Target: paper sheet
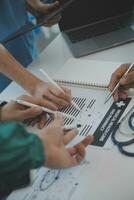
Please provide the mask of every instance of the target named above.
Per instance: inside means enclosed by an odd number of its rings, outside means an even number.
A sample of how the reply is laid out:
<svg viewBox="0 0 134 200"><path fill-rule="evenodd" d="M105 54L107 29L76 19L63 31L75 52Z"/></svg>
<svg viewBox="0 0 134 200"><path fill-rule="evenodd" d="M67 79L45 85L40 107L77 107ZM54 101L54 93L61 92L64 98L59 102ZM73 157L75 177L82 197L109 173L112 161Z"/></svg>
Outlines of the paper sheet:
<svg viewBox="0 0 134 200"><path fill-rule="evenodd" d="M101 148L110 149L112 145L109 133L110 128L117 122L127 107L131 99L130 97L125 101L121 101L117 103L113 103L112 99L106 104L104 104L104 100L108 94L108 90L98 90L83 88L71 87L75 102L78 104L81 109L81 112L77 111L76 109L71 106L62 110L65 112L71 114L76 117L74 121L69 119L65 119L65 124L75 124L80 123L83 125L80 129L79 134L74 142L77 142L89 134L96 134L94 144L96 147L101 146ZM85 178L88 183L88 178L87 174L90 169L90 152L87 152L86 160L78 166L70 169L62 170L56 170L50 169L43 167L32 172L33 182L29 187L13 192L6 200L73 200L77 199L80 200L84 185L81 181L83 180L83 173ZM37 132L37 128L34 127L30 130Z"/></svg>

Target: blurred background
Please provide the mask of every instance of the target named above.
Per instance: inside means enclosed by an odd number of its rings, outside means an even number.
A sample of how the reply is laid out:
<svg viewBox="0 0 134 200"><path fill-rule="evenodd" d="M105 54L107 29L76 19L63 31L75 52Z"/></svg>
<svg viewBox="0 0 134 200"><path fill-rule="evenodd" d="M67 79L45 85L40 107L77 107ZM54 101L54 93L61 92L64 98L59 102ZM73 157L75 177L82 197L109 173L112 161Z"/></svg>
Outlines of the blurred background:
<svg viewBox="0 0 134 200"><path fill-rule="evenodd" d="M54 26L48 28L46 27L42 27L36 30L35 31L36 35L36 39L39 53L41 53L43 49L47 47L48 45L60 32L58 25L54 25Z"/></svg>

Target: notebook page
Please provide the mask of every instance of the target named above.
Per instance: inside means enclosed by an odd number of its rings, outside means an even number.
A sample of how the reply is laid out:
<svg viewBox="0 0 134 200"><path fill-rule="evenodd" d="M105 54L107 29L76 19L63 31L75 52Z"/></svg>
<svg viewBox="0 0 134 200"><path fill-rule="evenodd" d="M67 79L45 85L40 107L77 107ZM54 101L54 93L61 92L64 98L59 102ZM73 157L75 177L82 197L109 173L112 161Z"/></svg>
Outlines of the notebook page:
<svg viewBox="0 0 134 200"><path fill-rule="evenodd" d="M122 64L118 62L96 61L94 60L80 59L71 58L64 64L60 71L58 71L54 77L54 80L59 82L68 83L73 83L91 86L102 87L107 87L109 83L111 76L111 74Z"/></svg>

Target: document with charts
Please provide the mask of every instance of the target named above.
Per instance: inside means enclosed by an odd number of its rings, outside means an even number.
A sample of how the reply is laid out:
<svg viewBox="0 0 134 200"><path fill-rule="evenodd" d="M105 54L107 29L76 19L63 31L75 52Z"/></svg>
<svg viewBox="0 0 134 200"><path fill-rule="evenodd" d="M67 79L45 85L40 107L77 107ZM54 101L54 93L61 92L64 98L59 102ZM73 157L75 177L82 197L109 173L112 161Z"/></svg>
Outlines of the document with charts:
<svg viewBox="0 0 134 200"><path fill-rule="evenodd" d="M107 90L98 90L83 88L71 87L74 97L74 101L78 104L82 111L80 112L71 106L63 109L64 112L71 114L75 116L75 120L71 119L65 119L65 124L74 124L81 123L82 127L80 128L79 133L76 137L75 143L76 143L87 135L89 134L93 134L95 138L93 144L88 148L87 146L87 151L85 160L78 166L70 169L60 170L56 170L50 169L43 167L39 169L34 171L33 175L34 179L32 183L29 187L19 190L13 192L6 200L75 200L79 200L83 199L83 195L88 191L87 184L85 186L85 182L89 184L90 167L93 167L94 163L90 164L90 152L91 148L99 148L99 150L104 149L111 149L112 145L110 137L110 132L113 127L117 122L125 110L131 105L133 105L131 98L129 98L125 101L121 101L117 103L113 103L112 99L106 104L104 106L104 100L108 94ZM98 156L94 158L97 160L97 164L99 160ZM30 130L37 131L35 127ZM47 121L50 123L51 119ZM96 164L94 168L96 170Z"/></svg>
<svg viewBox="0 0 134 200"><path fill-rule="evenodd" d="M96 148L109 150L112 146L111 138L110 137L111 131L115 125L125 112L125 111L131 107L134 103L133 99L130 97L123 101L123 100L115 103L112 98L104 105L104 101L108 94L108 90L104 87L100 89L99 87L94 88L81 85L82 86L69 83L67 86L71 88L73 96L73 100L77 103L80 108L80 111L76 110L72 105L62 109L61 111L71 115L75 118L73 119L65 118L64 124L68 124L72 125L81 124L81 126L79 129L79 133L76 137L72 142L72 145L80 141L89 134L94 135L94 141L91 146L87 150L86 159L78 166L74 168L63 170L56 170L50 169L43 167L33 171L33 181L29 187L15 191L6 199L9 200L70 200L81 200L83 191L85 192L85 182L89 184L89 179L87 175L90 171L90 148ZM35 127L29 128L31 132L32 131L38 132L39 130ZM53 119L49 118L46 125L47 126Z"/></svg>
<svg viewBox="0 0 134 200"><path fill-rule="evenodd" d="M77 124L81 124L81 127L79 129L79 133L75 139L71 142L72 145L77 143L83 139L88 135L94 135L94 140L92 144L92 145L96 147L100 147L106 149L110 149L113 145L109 136L110 136L111 132L113 128L120 118L125 110L128 106L128 105L132 104L131 97L126 99L127 100L122 100L119 102L114 102L112 98L105 104L104 105L104 101L108 94L109 93L107 89L100 89L76 87L70 85L71 90L74 97L73 96L73 101L77 103L77 104L80 108L80 111L78 110L72 105L62 109L61 111L74 117L74 119L70 118L64 118L64 124L67 125L72 125L76 126ZM29 129L32 131L38 132L38 130L34 127ZM46 127L52 120L52 118L49 118L47 122Z"/></svg>

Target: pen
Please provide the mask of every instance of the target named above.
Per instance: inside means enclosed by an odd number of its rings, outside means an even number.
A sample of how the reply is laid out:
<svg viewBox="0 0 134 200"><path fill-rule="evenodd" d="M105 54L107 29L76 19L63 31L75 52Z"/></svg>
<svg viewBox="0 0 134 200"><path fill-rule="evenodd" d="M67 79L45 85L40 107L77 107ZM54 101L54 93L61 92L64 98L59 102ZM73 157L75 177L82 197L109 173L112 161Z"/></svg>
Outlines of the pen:
<svg viewBox="0 0 134 200"><path fill-rule="evenodd" d="M113 94L119 86L120 85L119 82L118 82L112 91L106 98L104 102L104 104L106 104L110 98L111 98ZM127 75L134 65L134 63L132 63L122 77L126 75Z"/></svg>
<svg viewBox="0 0 134 200"><path fill-rule="evenodd" d="M64 90L51 78L44 70L40 68L40 72L41 71L43 75L45 75L50 82L51 83L58 89L62 92L64 92ZM73 101L71 103L76 109L80 111L80 109L78 105Z"/></svg>
<svg viewBox="0 0 134 200"><path fill-rule="evenodd" d="M30 107L38 107L42 109L44 111L48 113L56 114L57 113L61 114L63 117L72 118L74 119L74 117L68 114L62 112L50 110L50 109L37 105L23 100L17 99L13 99L15 100L11 100L19 104Z"/></svg>
<svg viewBox="0 0 134 200"><path fill-rule="evenodd" d="M76 128L81 128L81 124L78 124L74 125L64 125L63 129L66 130L70 130Z"/></svg>

